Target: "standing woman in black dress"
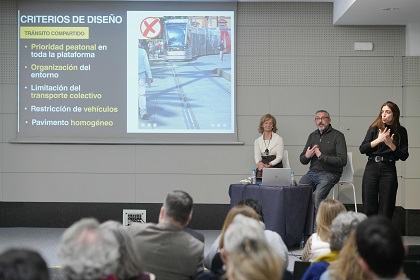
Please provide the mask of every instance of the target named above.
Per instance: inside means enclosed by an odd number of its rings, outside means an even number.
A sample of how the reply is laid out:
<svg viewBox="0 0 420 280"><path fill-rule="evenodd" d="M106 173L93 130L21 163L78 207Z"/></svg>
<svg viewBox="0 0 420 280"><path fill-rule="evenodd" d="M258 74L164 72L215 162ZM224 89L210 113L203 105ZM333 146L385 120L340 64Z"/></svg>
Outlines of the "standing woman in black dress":
<svg viewBox="0 0 420 280"><path fill-rule="evenodd" d="M408 137L407 130L399 123L400 111L397 105L391 101L387 101L381 107L380 113L375 120L370 126L364 139L359 148L360 152L367 155L368 159L363 177L362 186L362 194L364 213L368 215L382 215L392 219L395 207L398 184L395 162L399 160L405 161L409 157L408 148Z"/></svg>

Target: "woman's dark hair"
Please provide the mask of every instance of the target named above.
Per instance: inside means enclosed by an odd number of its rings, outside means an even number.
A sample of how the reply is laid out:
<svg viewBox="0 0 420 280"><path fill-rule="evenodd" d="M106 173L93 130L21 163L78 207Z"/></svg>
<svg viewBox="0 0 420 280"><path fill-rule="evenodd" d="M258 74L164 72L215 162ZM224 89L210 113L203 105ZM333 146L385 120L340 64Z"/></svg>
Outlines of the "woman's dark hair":
<svg viewBox="0 0 420 280"><path fill-rule="evenodd" d="M241 200L235 205L245 205L250 207L253 208L260 218L261 221L264 222L263 209L261 202L259 200L252 198L246 198Z"/></svg>
<svg viewBox="0 0 420 280"><path fill-rule="evenodd" d="M399 120L400 116L400 110L399 108L394 102L390 101L386 101L385 103L381 105L380 111L378 115L374 121L371 125L371 127L375 127L379 129L384 130L385 129L385 125L382 121L382 109L384 106L388 106L391 110L393 114L393 119L391 125L391 133L398 135L398 140L399 138L399 132L400 124Z"/></svg>

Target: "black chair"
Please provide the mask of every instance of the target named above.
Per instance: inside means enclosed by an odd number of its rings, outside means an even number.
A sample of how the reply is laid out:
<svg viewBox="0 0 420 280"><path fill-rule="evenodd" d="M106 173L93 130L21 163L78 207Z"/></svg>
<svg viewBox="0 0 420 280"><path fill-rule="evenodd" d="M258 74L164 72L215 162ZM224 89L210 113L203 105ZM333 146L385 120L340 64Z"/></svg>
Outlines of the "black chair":
<svg viewBox="0 0 420 280"><path fill-rule="evenodd" d="M308 267L311 265L311 262L307 261L295 261L294 266L293 272L293 276L294 280L301 280L301 279L303 276Z"/></svg>
<svg viewBox="0 0 420 280"><path fill-rule="evenodd" d="M405 260L403 266L404 264L404 271L407 277L412 280L420 280L420 260Z"/></svg>

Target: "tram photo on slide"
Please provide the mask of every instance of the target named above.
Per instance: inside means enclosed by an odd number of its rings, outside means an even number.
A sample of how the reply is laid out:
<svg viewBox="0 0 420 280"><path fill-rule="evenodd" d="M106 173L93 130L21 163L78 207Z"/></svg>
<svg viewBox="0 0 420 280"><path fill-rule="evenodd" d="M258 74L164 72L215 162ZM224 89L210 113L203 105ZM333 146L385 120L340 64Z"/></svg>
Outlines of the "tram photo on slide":
<svg viewBox="0 0 420 280"><path fill-rule="evenodd" d="M229 133L234 131L234 71L233 12L171 12L129 12L127 14L127 133Z"/></svg>

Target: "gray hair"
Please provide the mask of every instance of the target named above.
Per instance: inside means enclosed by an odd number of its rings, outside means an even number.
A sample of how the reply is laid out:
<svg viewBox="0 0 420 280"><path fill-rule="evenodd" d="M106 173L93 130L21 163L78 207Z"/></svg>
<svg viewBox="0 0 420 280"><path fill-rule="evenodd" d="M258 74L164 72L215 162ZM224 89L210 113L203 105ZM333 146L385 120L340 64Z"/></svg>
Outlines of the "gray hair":
<svg viewBox="0 0 420 280"><path fill-rule="evenodd" d="M332 222L329 228L330 246L331 251L340 251L344 244L347 240L351 232L363 221L367 219L366 215L362 213L358 213L351 211L346 212L342 212L337 215Z"/></svg>
<svg viewBox="0 0 420 280"><path fill-rule="evenodd" d="M315 116L319 113L326 113L328 118L330 118L330 115L328 111L324 110L319 110L315 112Z"/></svg>
<svg viewBox="0 0 420 280"><path fill-rule="evenodd" d="M247 217L241 214L237 214L234 218L231 225L227 229L224 236L224 247L227 252L231 252L232 251L243 242L244 239L247 238L253 240L259 240L267 243L266 238L264 232L264 226L261 222L249 217Z"/></svg>
<svg viewBox="0 0 420 280"><path fill-rule="evenodd" d="M118 264L119 264L116 274L118 279L129 279L137 276L143 271L138 250L134 243L132 235L129 234L127 228L119 222L110 220L105 222L100 225L100 227L106 230L110 230L115 236L119 244L119 250L120 256Z"/></svg>
<svg viewBox="0 0 420 280"><path fill-rule="evenodd" d="M99 223L96 219L90 218L83 218L64 231L59 244L59 256L61 260L62 270L65 278L72 280L80 279L89 280L96 280L116 273L118 265L119 253L119 245L114 235L111 231L100 228Z"/></svg>

